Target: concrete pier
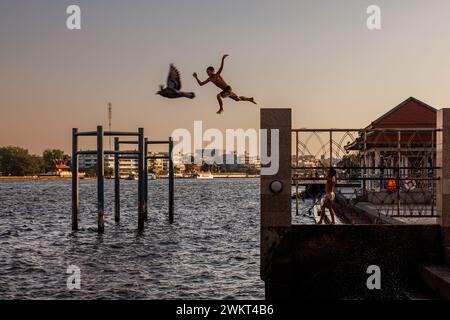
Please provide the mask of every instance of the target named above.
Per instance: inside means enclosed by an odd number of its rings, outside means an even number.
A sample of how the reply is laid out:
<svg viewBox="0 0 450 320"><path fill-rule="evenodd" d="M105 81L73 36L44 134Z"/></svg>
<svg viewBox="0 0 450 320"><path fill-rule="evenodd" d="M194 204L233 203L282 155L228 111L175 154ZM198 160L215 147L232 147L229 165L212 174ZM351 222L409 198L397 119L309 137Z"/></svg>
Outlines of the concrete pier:
<svg viewBox="0 0 450 320"><path fill-rule="evenodd" d="M268 145L260 148L267 147L266 154L272 154L278 151L280 160L278 172L272 175L265 175L261 174L261 183L260 187L261 199L261 277L266 281L270 281L266 277L270 272L270 256L272 251L279 243L284 233L288 231L291 224L291 137L291 109L261 109L261 120L260 129L267 130L268 138ZM279 139L279 145L271 145L271 133L278 129ZM275 192L270 188L273 183L281 184L281 190ZM270 167L270 164L262 164L262 167Z"/></svg>
<svg viewBox="0 0 450 320"><path fill-rule="evenodd" d="M279 130L279 158L280 170L272 175L261 175L261 278L265 282L266 298L271 299L410 299L409 291L427 287L439 298L450 298L450 114L450 109L439 110L437 116L437 129L441 129L436 136L436 166L440 168L437 175L437 209L440 216L437 224L375 224L369 220L369 224L357 225L291 225L291 113L289 109L261 109L261 129ZM379 269L381 280L381 287L376 289L367 286L369 266L375 266ZM277 147L269 143L267 147L270 154Z"/></svg>
<svg viewBox="0 0 450 320"><path fill-rule="evenodd" d="M439 217L438 222L441 226L443 230L444 247L450 247L450 108L438 110L437 115L437 127L442 131L437 132L436 143L436 159L438 170L438 175L440 179L437 184L437 195L436 199L437 203L437 209Z"/></svg>

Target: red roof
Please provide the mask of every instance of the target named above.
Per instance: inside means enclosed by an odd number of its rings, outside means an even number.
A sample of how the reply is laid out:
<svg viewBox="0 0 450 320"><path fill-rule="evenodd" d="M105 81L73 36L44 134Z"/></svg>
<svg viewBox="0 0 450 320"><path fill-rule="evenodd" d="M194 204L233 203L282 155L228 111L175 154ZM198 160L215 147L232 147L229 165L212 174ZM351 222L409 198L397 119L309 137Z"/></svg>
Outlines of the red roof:
<svg viewBox="0 0 450 320"><path fill-rule="evenodd" d="M436 128L436 114L437 110L429 105L413 97L410 97L371 123L370 128Z"/></svg>
<svg viewBox="0 0 450 320"><path fill-rule="evenodd" d="M368 129L368 134L366 138L366 144L375 145L394 145L398 143L398 136L397 132L375 132L369 130L376 128L388 128L393 129L400 128L417 129L425 128L436 129L436 109L417 99L410 97L371 123L366 129ZM408 132L401 133L400 144L410 146L431 143L433 132ZM362 148L364 138L360 137L345 147L348 150L357 150Z"/></svg>

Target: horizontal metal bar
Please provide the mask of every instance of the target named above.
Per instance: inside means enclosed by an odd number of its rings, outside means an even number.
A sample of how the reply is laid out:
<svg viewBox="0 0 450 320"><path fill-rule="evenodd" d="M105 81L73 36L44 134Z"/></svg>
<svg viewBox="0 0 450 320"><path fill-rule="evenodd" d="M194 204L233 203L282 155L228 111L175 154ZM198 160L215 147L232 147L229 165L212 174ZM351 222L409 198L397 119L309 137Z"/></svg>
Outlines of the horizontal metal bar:
<svg viewBox="0 0 450 320"><path fill-rule="evenodd" d="M79 151L78 150L77 155L96 155L97 153L97 151L87 150L85 151Z"/></svg>
<svg viewBox="0 0 450 320"><path fill-rule="evenodd" d="M292 132L365 132L420 132L439 132L443 130L441 129L425 128L385 128L357 129L352 128L350 129L340 128L320 129L316 129L303 128L299 129L291 129Z"/></svg>
<svg viewBox="0 0 450 320"><path fill-rule="evenodd" d="M121 144L136 144L137 146L138 142L139 141L120 141L119 139L118 143Z"/></svg>
<svg viewBox="0 0 450 320"><path fill-rule="evenodd" d="M151 145L164 144L169 144L169 141L147 141L147 143L146 141L147 145Z"/></svg>
<svg viewBox="0 0 450 320"><path fill-rule="evenodd" d="M392 180L397 180L404 181L408 180L429 181L437 181L441 179L438 177L433 178L413 177L403 177L399 178L395 177L381 177L383 178L377 177L355 177L343 178L341 180L338 176L337 180L340 181L356 181L371 180L375 181ZM326 179L324 178L320 178L314 177L308 178L292 177L292 180L307 181L326 181Z"/></svg>
<svg viewBox="0 0 450 320"><path fill-rule="evenodd" d="M104 136L139 136L139 133L137 132L129 132L111 131L105 131L104 134Z"/></svg>
<svg viewBox="0 0 450 320"><path fill-rule="evenodd" d="M171 158L167 156L148 156L146 157L147 161L149 159L165 159L169 160Z"/></svg>
<svg viewBox="0 0 450 320"><path fill-rule="evenodd" d="M351 167L333 166L334 169L341 170L355 170L359 169L364 170L364 169L369 170L373 170L377 169L384 170L394 170L398 169L403 170L411 169L418 170L437 170L442 168L440 167ZM321 170L324 168L320 167L291 167L292 170Z"/></svg>
<svg viewBox="0 0 450 320"><path fill-rule="evenodd" d="M139 152L137 151L106 151L103 153L107 154L112 155L139 155Z"/></svg>
<svg viewBox="0 0 450 320"><path fill-rule="evenodd" d="M410 214L408 215L386 215L389 217L396 217L413 218L437 218L441 216L439 215L418 215Z"/></svg>
<svg viewBox="0 0 450 320"><path fill-rule="evenodd" d="M97 136L97 131L90 131L86 132L79 132L75 135L80 136Z"/></svg>
<svg viewBox="0 0 450 320"><path fill-rule="evenodd" d="M137 155L140 153L137 151L104 151L104 154L113 155ZM98 151L94 150L87 150L85 151L79 151L78 150L77 155L96 155Z"/></svg>

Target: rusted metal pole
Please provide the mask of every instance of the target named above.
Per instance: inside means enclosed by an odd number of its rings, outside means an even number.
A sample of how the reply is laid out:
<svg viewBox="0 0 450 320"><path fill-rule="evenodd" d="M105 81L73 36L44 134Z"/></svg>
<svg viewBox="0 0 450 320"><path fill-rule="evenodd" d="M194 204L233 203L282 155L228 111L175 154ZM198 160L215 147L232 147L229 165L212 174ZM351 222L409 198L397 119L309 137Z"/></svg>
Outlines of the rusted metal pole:
<svg viewBox="0 0 450 320"><path fill-rule="evenodd" d="M397 181L396 185L397 189L397 215L400 216L400 205L401 200L400 189L400 169L402 165L401 164L401 131L398 131L398 154L397 173Z"/></svg>
<svg viewBox="0 0 450 320"><path fill-rule="evenodd" d="M78 149L78 135L77 137L78 129L73 127L72 134L72 191L72 230L77 232L78 228L79 202L78 197L78 157L77 153Z"/></svg>
<svg viewBox="0 0 450 320"><path fill-rule="evenodd" d="M144 220L148 222L148 161L147 157L148 153L148 140L146 137L144 140L144 173L145 171L144 178Z"/></svg>
<svg viewBox="0 0 450 320"><path fill-rule="evenodd" d="M367 193L366 176L367 174L366 169L367 165L366 161L367 143L367 138L366 131L364 131L364 143L363 162L364 167L363 172L363 196L365 197Z"/></svg>
<svg viewBox="0 0 450 320"><path fill-rule="evenodd" d="M139 127L138 132L138 172L139 170L138 179L138 231L143 231L144 227L144 169L144 129Z"/></svg>
<svg viewBox="0 0 450 320"><path fill-rule="evenodd" d="M172 151L173 153L173 141L171 136L169 139L169 222L172 223L174 222L174 169Z"/></svg>
<svg viewBox="0 0 450 320"><path fill-rule="evenodd" d="M114 156L114 183L115 205L115 222L118 223L120 222L120 175L119 168L120 164L119 159L119 154L117 153ZM114 141L114 151L118 152L120 148L119 138L115 136Z"/></svg>
<svg viewBox="0 0 450 320"><path fill-rule="evenodd" d="M436 154L435 149L435 133L433 130L432 134L431 153L431 174L432 172L431 179L432 177L431 184L431 190L432 188L431 197L431 216L434 216L435 196L435 169L434 171L435 163L435 158ZM429 174L427 172L427 174L429 178Z"/></svg>
<svg viewBox="0 0 450 320"><path fill-rule="evenodd" d="M97 129L97 180L98 202L98 233L104 233L104 157L103 140L104 134L102 126L98 126Z"/></svg>
<svg viewBox="0 0 450 320"><path fill-rule="evenodd" d="M333 154L332 156L333 150L333 131L331 130L329 131L330 147L330 165L329 163L330 169L333 165Z"/></svg>

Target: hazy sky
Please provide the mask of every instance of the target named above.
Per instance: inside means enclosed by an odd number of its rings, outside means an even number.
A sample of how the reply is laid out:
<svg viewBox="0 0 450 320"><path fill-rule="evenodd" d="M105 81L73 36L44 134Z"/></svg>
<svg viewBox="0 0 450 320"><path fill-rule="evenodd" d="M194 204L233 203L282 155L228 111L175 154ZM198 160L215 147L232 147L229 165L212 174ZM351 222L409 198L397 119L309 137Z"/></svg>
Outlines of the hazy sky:
<svg viewBox="0 0 450 320"><path fill-rule="evenodd" d="M331 0L327 1L271 0L82 0L1 0L0 5L0 145L20 145L37 154L49 146L70 151L71 127L93 130L97 124L107 125L107 102L113 102L113 128L127 130L145 127L147 137L157 139L165 138L176 128L193 128L193 120L203 120L204 128L258 128L260 107L293 107L294 127L362 127L411 95L438 108L450 106L450 0L370 0ZM198 87L191 75L196 70L203 80L206 66L218 64L223 53L230 54L223 75L238 94L252 96L259 102L259 106L225 100L225 114L216 115L218 89L212 86ZM155 95L158 85L164 83L170 62L175 63L182 75L183 89L198 93L195 100L167 100ZM82 12L82 31L69 31L66 27L66 7L71 4L80 5ZM380 5L382 12L382 31L369 31L366 27L366 8L371 4Z"/></svg>

